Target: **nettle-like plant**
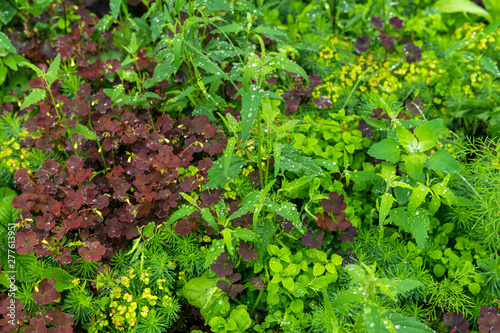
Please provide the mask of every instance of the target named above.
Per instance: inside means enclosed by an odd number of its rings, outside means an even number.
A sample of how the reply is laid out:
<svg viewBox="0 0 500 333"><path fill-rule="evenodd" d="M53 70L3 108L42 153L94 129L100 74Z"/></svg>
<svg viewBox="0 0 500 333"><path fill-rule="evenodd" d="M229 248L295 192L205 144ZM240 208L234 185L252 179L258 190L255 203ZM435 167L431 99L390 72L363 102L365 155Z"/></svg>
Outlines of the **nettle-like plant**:
<svg viewBox="0 0 500 333"><path fill-rule="evenodd" d="M383 130L387 129L387 137L374 145L368 150L368 155L378 160L387 161L374 165L367 163L363 164L364 171L354 172L353 179L358 182L369 181L375 184L372 190L382 195L377 199L377 208L379 212L379 225L383 226L387 221L400 227L406 232L411 232L421 249L425 246L431 218L438 210L443 202L448 205L468 204L468 201L455 196L448 185L452 174L459 175L460 165L446 149L438 149L438 143L444 131L443 119L427 120L423 112L424 105L417 99L406 101L406 109L413 114L421 114L424 120L405 120L405 115L388 107L384 110L374 110L376 117L364 119L368 126ZM388 113L381 116L381 111ZM392 207L396 203L398 207ZM430 196L430 200L425 199Z"/></svg>

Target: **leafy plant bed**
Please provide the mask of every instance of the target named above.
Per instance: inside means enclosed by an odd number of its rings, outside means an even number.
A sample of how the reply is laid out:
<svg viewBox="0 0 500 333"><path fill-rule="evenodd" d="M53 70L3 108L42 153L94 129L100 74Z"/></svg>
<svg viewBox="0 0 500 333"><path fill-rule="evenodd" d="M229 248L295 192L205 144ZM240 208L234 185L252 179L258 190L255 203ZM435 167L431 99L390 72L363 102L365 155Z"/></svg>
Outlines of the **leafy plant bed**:
<svg viewBox="0 0 500 333"><path fill-rule="evenodd" d="M499 129L499 20L493 4L486 0L483 7L468 1L362 1L356 2L235 0L51 1L8 0L0 5L0 331L29 333L110 332L160 333L165 332L408 332L500 332L500 220L498 211L500 174Z"/></svg>

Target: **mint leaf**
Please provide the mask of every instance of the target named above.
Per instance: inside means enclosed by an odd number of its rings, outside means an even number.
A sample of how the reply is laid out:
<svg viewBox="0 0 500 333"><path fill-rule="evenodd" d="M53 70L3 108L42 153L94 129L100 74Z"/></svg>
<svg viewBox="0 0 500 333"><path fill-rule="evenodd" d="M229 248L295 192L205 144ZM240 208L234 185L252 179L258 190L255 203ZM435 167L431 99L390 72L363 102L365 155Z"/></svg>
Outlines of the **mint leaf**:
<svg viewBox="0 0 500 333"><path fill-rule="evenodd" d="M443 149L438 151L431 156L428 161L430 168L437 171L442 171L448 173L454 173L460 171L460 165L453 157L448 151Z"/></svg>
<svg viewBox="0 0 500 333"><path fill-rule="evenodd" d="M42 100L46 97L46 91L43 89L34 88L32 91L25 99L21 106L21 110L34 104Z"/></svg>

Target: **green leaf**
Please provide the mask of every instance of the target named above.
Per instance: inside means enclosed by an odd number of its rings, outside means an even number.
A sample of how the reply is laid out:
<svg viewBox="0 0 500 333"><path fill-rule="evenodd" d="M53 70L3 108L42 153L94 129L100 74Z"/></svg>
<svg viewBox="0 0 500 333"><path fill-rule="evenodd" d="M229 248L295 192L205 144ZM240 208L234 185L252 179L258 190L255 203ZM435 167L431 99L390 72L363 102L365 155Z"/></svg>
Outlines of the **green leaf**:
<svg viewBox="0 0 500 333"><path fill-rule="evenodd" d="M251 230L244 228L239 227L234 230L234 236L239 239L249 242L258 242L262 239L261 238L259 234Z"/></svg>
<svg viewBox="0 0 500 333"><path fill-rule="evenodd" d="M430 223L427 210L418 208L415 213L408 216L408 220L411 226L411 232L416 241L419 248L423 249L425 245L427 240Z"/></svg>
<svg viewBox="0 0 500 333"><path fill-rule="evenodd" d="M446 52L446 53L448 56L450 55L461 48L466 46L471 42L473 41L473 38L467 38L459 41L450 47Z"/></svg>
<svg viewBox="0 0 500 333"><path fill-rule="evenodd" d="M410 232L411 228L411 227L408 221L408 216L406 211L404 207L397 207L399 208L395 208L390 211L390 222L391 222L400 227L406 232Z"/></svg>
<svg viewBox="0 0 500 333"><path fill-rule="evenodd" d="M430 329L416 319L411 317L407 317L395 312L390 314L388 318L394 325L397 329L397 333L430 333L435 332Z"/></svg>
<svg viewBox="0 0 500 333"><path fill-rule="evenodd" d="M229 216L230 220L237 218L243 215L244 215L250 211L255 210L259 202L259 197L260 191L255 191L250 193L245 196L240 204L240 209Z"/></svg>
<svg viewBox="0 0 500 333"><path fill-rule="evenodd" d="M210 248L205 255L205 260L204 267L207 268L213 263L215 262L220 255L224 250L225 246L225 243L223 239L216 239L212 241L212 246L211 244Z"/></svg>
<svg viewBox="0 0 500 333"><path fill-rule="evenodd" d="M368 333L380 333L382 328L381 327L382 324L380 319L379 310L378 306L375 304L365 304L364 309L363 308L365 323L365 327Z"/></svg>
<svg viewBox="0 0 500 333"><path fill-rule="evenodd" d="M0 31L0 56L5 56L9 53L17 54L17 52L15 48L12 44L9 38L4 33Z"/></svg>
<svg viewBox="0 0 500 333"><path fill-rule="evenodd" d="M275 274L273 275L279 274L283 269L283 265L282 265L280 260L276 258L272 257L269 262L269 266L270 270Z"/></svg>
<svg viewBox="0 0 500 333"><path fill-rule="evenodd" d="M156 13L152 15L150 19L151 23L151 27L152 37L153 41L156 41L162 32L164 26L166 22L166 17L164 13L162 12L156 12Z"/></svg>
<svg viewBox="0 0 500 333"><path fill-rule="evenodd" d="M110 3L109 3L113 19L115 20L118 18L120 10L121 2L123 1L119 0L110 0Z"/></svg>
<svg viewBox="0 0 500 333"><path fill-rule="evenodd" d="M438 171L442 171L448 173L455 173L460 171L460 165L447 150L441 149L435 153L428 159L429 167L434 170Z"/></svg>
<svg viewBox="0 0 500 333"><path fill-rule="evenodd" d="M46 97L46 91L43 89L36 88L31 91L31 92L25 99L21 106L21 110L34 104L42 100Z"/></svg>
<svg viewBox="0 0 500 333"><path fill-rule="evenodd" d="M286 71L298 74L303 77L307 84L309 84L309 79L307 75L307 74L302 67L301 67L296 63L288 59L287 59L283 56L280 57L271 61L271 62L275 64L271 65L271 68L280 69L286 70Z"/></svg>
<svg viewBox="0 0 500 333"><path fill-rule="evenodd" d="M48 71L46 75L46 78L50 86L57 78L57 75L60 68L60 60L61 56L59 52L56 57L51 64Z"/></svg>
<svg viewBox="0 0 500 333"><path fill-rule="evenodd" d="M272 27L259 26L252 30L255 32L259 34L269 35L282 36L286 37L287 35L287 33L285 31L277 29Z"/></svg>
<svg viewBox="0 0 500 333"><path fill-rule="evenodd" d="M39 77L43 77L45 73L36 66L30 63L25 61L21 61L19 64L19 66L26 67L28 67L32 69Z"/></svg>
<svg viewBox="0 0 500 333"><path fill-rule="evenodd" d="M455 13L460 12L474 14L478 15L486 19L491 22L492 18L490 14L483 8L469 0L439 0L435 5L436 9L444 13Z"/></svg>
<svg viewBox="0 0 500 333"><path fill-rule="evenodd" d="M0 84L1 86L4 82L5 81L8 70L7 69L5 66L0 65Z"/></svg>
<svg viewBox="0 0 500 333"><path fill-rule="evenodd" d="M201 213L203 217L216 232L220 231L219 230L218 226L214 218L210 212L211 211L207 208L202 208L201 211Z"/></svg>
<svg viewBox="0 0 500 333"><path fill-rule="evenodd" d="M90 140L96 140L98 139L96 134L87 127L81 124L77 124L75 128L70 128L69 131L71 133L76 133L85 137L85 139Z"/></svg>
<svg viewBox="0 0 500 333"><path fill-rule="evenodd" d="M167 222L167 225L170 225L176 221L189 215L196 211L196 207L190 206L184 206L172 214Z"/></svg>
<svg viewBox="0 0 500 333"><path fill-rule="evenodd" d="M500 25L500 20L497 20L486 27L482 32L483 35L486 36L488 35L497 29Z"/></svg>
<svg viewBox="0 0 500 333"><path fill-rule="evenodd" d="M17 65L18 61L14 56L10 55L3 59L5 65L12 69L13 71L17 71L18 70L18 66ZM17 56L15 57L20 57L18 56Z"/></svg>
<svg viewBox="0 0 500 333"><path fill-rule="evenodd" d="M296 285L294 279L291 277L287 277L282 280L282 282L283 286L289 290L287 291L293 292L295 289Z"/></svg>
<svg viewBox="0 0 500 333"><path fill-rule="evenodd" d="M238 305L231 313L229 317L233 319L237 326L237 331L240 332L244 332L248 330L252 324L252 321L249 314L247 310L247 306L243 305Z"/></svg>
<svg viewBox="0 0 500 333"><path fill-rule="evenodd" d="M224 151L224 173L227 174L228 174L230 163L231 159L233 155L233 151L237 140L236 139L235 137L231 137L228 142Z"/></svg>
<svg viewBox="0 0 500 333"><path fill-rule="evenodd" d="M362 296L363 291L354 289L355 288L351 288L351 289L344 290L339 292L335 301L332 302L332 306L335 308L339 307L345 304L355 304L363 298L363 294Z"/></svg>
<svg viewBox="0 0 500 333"><path fill-rule="evenodd" d="M373 157L378 159L382 159L393 163L397 163L400 158L400 154L401 150L398 146L398 142L394 138L390 137L375 144L368 150L368 154Z"/></svg>
<svg viewBox="0 0 500 333"><path fill-rule="evenodd" d="M60 268L48 268L42 273L41 277L42 279L47 278L47 279L54 278L55 278L56 282L54 288L59 292L61 292L67 289L73 288L74 286L71 282L76 278Z"/></svg>
<svg viewBox="0 0 500 333"><path fill-rule="evenodd" d="M173 64L174 60L174 54L168 52L165 56L164 60L158 65L157 65L155 69L152 77L151 86L155 83L160 82L164 80L168 80L172 74L173 74L177 71L178 67Z"/></svg>
<svg viewBox="0 0 500 333"><path fill-rule="evenodd" d="M14 7L6 1L2 1L0 4L0 22L6 25L10 22L15 15L16 11Z"/></svg>
<svg viewBox="0 0 500 333"><path fill-rule="evenodd" d="M500 76L500 72L494 62L490 57L483 57L481 60L481 64L483 68L484 69L492 74L497 77L499 77Z"/></svg>
<svg viewBox="0 0 500 333"><path fill-rule="evenodd" d="M404 146L406 150L412 153L418 146L418 141L416 137L408 130L402 127L398 127L396 130L397 135L398 139L403 146Z"/></svg>
<svg viewBox="0 0 500 333"><path fill-rule="evenodd" d="M241 114L242 130L239 136L241 140L245 143L248 137L250 130L252 129L253 123L256 118L261 102L263 95L261 92L261 90L254 86L248 89L248 91L243 91L242 96L242 107Z"/></svg>
<svg viewBox="0 0 500 333"><path fill-rule="evenodd" d="M427 161L427 157L422 155L412 154L413 155L409 155L402 157L405 162L406 170L408 175L414 179L418 179L422 176L423 172L423 164Z"/></svg>
<svg viewBox="0 0 500 333"><path fill-rule="evenodd" d="M209 181L206 185L207 188L210 189L217 187L221 187L225 185L229 179L235 179L238 175L240 170L246 162L244 158L236 155L232 155L230 163L227 174L224 171L224 157L219 158L209 170L208 173Z"/></svg>
<svg viewBox="0 0 500 333"><path fill-rule="evenodd" d="M322 175L321 168L320 168L313 162L311 158L307 156L302 152L295 148L291 145L283 145L281 152L281 168L282 172L287 171L293 172L299 176L308 175L306 176Z"/></svg>
<svg viewBox="0 0 500 333"><path fill-rule="evenodd" d="M407 292L416 288L423 287L424 285L423 283L417 280L410 279L406 279L404 280L392 280L387 284L389 289L394 293L399 294Z"/></svg>
<svg viewBox="0 0 500 333"><path fill-rule="evenodd" d="M286 201L282 202L280 206L272 202L266 202L268 208L272 211L286 219L292 222L292 223L302 234L306 233L302 222L300 219L296 206L292 203Z"/></svg>
<svg viewBox="0 0 500 333"><path fill-rule="evenodd" d="M385 220L385 219L389 213L395 200L393 196L388 193L386 193L381 196L381 199L379 209L379 225L382 226Z"/></svg>
<svg viewBox="0 0 500 333"><path fill-rule="evenodd" d="M427 141L435 142L440 136L443 130L444 126L444 119L439 118L428 121L421 126L415 128L414 132L417 137L421 143Z"/></svg>
<svg viewBox="0 0 500 333"><path fill-rule="evenodd" d="M422 184L421 184L416 188L414 189L408 203L408 214L413 214L420 205L424 202L425 202L426 195L430 192L430 189L426 186Z"/></svg>
<svg viewBox="0 0 500 333"><path fill-rule="evenodd" d="M222 32L227 34L230 33L237 33L242 31L245 30L244 27L237 23L233 23L220 27L218 27L218 30Z"/></svg>

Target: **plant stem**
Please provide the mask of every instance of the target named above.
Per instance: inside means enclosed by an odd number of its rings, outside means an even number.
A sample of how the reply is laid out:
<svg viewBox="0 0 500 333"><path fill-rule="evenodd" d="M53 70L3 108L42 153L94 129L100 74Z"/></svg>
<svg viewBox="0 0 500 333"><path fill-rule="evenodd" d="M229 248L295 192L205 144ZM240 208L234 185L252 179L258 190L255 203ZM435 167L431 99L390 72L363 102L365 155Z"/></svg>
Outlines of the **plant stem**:
<svg viewBox="0 0 500 333"><path fill-rule="evenodd" d="M255 303L251 310L250 317L254 312L259 303L264 291L264 288L260 290L256 301L255 302Z"/></svg>

